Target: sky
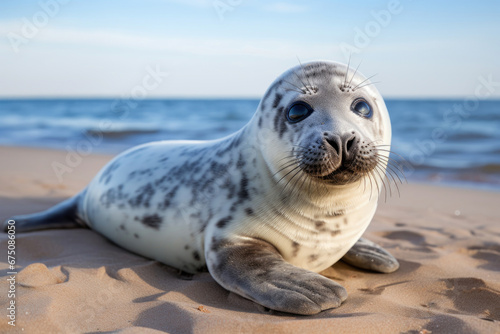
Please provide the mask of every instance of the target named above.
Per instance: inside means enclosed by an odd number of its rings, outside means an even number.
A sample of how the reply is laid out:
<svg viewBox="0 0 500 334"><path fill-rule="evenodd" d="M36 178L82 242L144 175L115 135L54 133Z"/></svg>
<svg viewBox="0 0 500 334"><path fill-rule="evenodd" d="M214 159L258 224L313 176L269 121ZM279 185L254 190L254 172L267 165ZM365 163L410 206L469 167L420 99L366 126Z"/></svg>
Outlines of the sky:
<svg viewBox="0 0 500 334"><path fill-rule="evenodd" d="M179 0L1 0L0 8L0 98L37 97L119 97L136 96L146 98L178 97L220 98L261 97L275 78L290 67L313 60L332 60L350 64L366 76L376 75L373 79L383 95L390 98L434 98L445 97L462 98L474 96L478 86L488 82L485 97L500 98L500 1L412 1L408 0L368 1Z"/></svg>

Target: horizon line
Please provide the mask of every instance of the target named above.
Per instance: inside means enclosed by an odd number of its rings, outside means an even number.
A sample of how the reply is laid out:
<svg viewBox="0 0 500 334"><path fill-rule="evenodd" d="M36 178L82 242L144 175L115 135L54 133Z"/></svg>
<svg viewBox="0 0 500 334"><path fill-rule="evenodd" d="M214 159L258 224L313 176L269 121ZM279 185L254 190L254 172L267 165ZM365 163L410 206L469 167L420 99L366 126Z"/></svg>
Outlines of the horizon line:
<svg viewBox="0 0 500 334"><path fill-rule="evenodd" d="M0 96L0 101L15 100L129 100L127 99L136 100L130 97L117 96L111 95L82 95L80 96L76 95L72 96L42 95L14 96ZM263 96L207 96L203 95L195 96L166 96L154 96L138 99L139 101L166 100L261 100ZM384 97L384 100L458 100L474 98L480 101L493 101L500 100L500 95L483 98L478 98L474 96L458 95L451 95L447 96L388 96Z"/></svg>

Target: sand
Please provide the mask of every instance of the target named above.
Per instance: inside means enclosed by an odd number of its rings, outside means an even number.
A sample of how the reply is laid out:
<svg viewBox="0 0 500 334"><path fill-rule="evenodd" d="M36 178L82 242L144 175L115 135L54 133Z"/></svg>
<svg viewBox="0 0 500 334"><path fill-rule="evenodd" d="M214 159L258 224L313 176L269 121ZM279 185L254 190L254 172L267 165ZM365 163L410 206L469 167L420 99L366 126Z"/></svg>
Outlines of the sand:
<svg viewBox="0 0 500 334"><path fill-rule="evenodd" d="M299 316L269 311L254 303L223 289L206 273L185 277L172 268L128 252L88 229L49 230L16 234L16 327L8 324L9 289L7 256L8 238L6 234L0 234L0 332L41 333L117 332L122 333L460 333L500 333L500 193L414 184L401 186L401 198L393 197L381 204L374 219L365 236L389 249L401 263L400 269L392 274L379 274L360 270L340 262L322 273L347 287L349 297L341 307L313 316ZM82 161L72 160L72 170L63 175L61 184L51 166L53 162L65 163L67 152L36 149L0 147L0 219L4 220L12 215L42 210L78 192L111 157L95 155L82 157Z"/></svg>

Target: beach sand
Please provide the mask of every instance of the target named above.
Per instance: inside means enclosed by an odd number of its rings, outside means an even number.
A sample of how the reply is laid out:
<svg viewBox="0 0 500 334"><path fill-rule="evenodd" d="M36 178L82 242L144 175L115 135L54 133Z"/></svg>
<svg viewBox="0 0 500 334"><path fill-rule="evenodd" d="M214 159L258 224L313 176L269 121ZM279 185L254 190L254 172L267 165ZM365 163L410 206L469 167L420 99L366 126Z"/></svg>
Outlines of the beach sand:
<svg viewBox="0 0 500 334"><path fill-rule="evenodd" d="M206 273L182 278L175 269L128 252L88 229L48 230L16 234L16 327L8 325L8 293L7 234L0 234L0 332L41 333L117 332L124 333L433 333L500 333L500 193L406 183L401 187L401 197L394 196L381 204L365 236L383 246L399 259L401 266L397 273L381 274L360 270L340 262L322 273L345 286L350 296L341 307L312 316L300 316L268 311L262 307L222 288ZM95 155L84 156L81 162L72 159L72 171L63 175L63 183L59 182L51 166L54 161L65 162L67 152L22 148L0 147L0 217L2 221L10 216L43 210L81 190L111 157Z"/></svg>

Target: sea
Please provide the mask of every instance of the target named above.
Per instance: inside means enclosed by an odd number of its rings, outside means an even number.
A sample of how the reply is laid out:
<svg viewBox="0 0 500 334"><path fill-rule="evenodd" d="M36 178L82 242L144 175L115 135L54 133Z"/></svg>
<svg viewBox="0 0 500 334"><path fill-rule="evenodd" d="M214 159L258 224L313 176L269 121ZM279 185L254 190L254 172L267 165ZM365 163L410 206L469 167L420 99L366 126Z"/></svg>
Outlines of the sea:
<svg viewBox="0 0 500 334"><path fill-rule="evenodd" d="M71 151L78 150L95 153L116 154L130 147L151 141L180 139L195 140L206 140L219 138L235 132L249 122L259 103L259 99L150 99L138 101L119 99L0 99L0 145L47 148ZM388 99L386 104L390 114L392 126L392 159L397 162L408 181L429 183L500 191L500 100L449 99Z"/></svg>

